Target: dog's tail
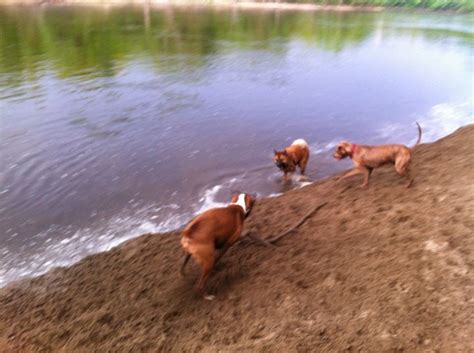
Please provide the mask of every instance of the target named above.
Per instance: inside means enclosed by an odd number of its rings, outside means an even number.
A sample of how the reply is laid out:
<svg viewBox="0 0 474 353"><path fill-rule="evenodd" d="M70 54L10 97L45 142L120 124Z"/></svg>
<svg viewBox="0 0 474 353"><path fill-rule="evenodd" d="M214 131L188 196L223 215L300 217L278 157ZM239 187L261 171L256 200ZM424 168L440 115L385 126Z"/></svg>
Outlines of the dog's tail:
<svg viewBox="0 0 474 353"><path fill-rule="evenodd" d="M308 148L309 146L308 144L304 139L300 138L301 139L297 139L291 143L293 144L291 145L297 145Z"/></svg>
<svg viewBox="0 0 474 353"><path fill-rule="evenodd" d="M422 131L421 127L418 122L416 122L418 130L418 138L414 146L413 147L417 146L420 143L422 135Z"/></svg>

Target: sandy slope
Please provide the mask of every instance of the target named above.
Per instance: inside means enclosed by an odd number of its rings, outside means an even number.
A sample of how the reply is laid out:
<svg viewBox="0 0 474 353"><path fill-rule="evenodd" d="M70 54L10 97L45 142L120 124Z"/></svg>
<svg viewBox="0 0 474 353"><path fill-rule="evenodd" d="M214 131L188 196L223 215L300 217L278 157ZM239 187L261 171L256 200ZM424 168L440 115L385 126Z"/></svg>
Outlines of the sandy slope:
<svg viewBox="0 0 474 353"><path fill-rule="evenodd" d="M0 352L138 352L142 351L271 352L356 351L373 352L398 351L474 352L474 293L473 289L474 231L474 125L470 125L435 143L417 147L414 155L413 172L417 181L412 189L406 189L403 182L390 167L375 171L369 190L356 189L361 180L357 178L336 184L332 179L271 199L261 200L250 217L246 227L266 238L276 234L293 223L315 204L325 201L330 203L273 249L259 246L249 241L242 241L225 256L210 281L210 288L217 298L212 303L194 296L192 288L198 274L196 266L190 266L186 278L180 278L177 273L182 257L177 234L145 235L109 252L91 256L72 267L53 271L42 277L22 282L0 290Z"/></svg>

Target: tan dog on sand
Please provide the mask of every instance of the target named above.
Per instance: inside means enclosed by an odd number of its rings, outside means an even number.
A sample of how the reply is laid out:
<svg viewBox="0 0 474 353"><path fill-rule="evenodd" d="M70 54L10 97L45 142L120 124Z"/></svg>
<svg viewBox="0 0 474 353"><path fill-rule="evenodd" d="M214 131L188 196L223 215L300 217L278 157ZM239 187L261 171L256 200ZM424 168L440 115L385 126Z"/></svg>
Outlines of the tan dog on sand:
<svg viewBox="0 0 474 353"><path fill-rule="evenodd" d="M284 181L287 182L288 180L288 174L296 171L296 166L299 166L301 174L303 177L309 158L310 154L309 147L306 141L302 139L296 139L292 144L281 151L274 150L274 155L273 159L275 164L279 169L283 171L284 175Z"/></svg>
<svg viewBox="0 0 474 353"><path fill-rule="evenodd" d="M369 179L373 169L386 164L394 164L395 170L399 175L408 179L407 187L411 186L413 181L409 173L409 168L411 160L412 150L405 145L397 144L391 144L374 146L353 144L346 141L342 141L337 145L336 150L333 156L335 159L340 160L347 157L351 158L354 164L355 168L338 179L338 181L354 175L360 174L364 174L364 181L361 187L366 187L369 183ZM420 125L416 123L418 127L418 138L415 147L421 141L422 131Z"/></svg>
<svg viewBox="0 0 474 353"><path fill-rule="evenodd" d="M184 269L191 255L200 266L202 271L197 287L198 292L207 299L212 300L214 296L209 296L205 295L204 288L206 283L215 264L224 254L230 247L240 239L245 219L254 205L254 197L248 194L242 193L232 195L230 204L226 207L210 209L194 218L184 229L181 236L181 244L184 250L188 253L185 258L181 268L181 275L184 275ZM220 250L219 254L215 257L216 249Z"/></svg>

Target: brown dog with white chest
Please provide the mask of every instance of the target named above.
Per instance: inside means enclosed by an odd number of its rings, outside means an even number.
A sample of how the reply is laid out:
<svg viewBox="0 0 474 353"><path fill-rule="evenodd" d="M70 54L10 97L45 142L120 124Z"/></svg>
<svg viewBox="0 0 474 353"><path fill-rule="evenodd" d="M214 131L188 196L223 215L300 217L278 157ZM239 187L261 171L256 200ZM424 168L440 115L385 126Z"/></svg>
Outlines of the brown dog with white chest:
<svg viewBox="0 0 474 353"><path fill-rule="evenodd" d="M296 139L292 144L281 151L274 150L274 155L273 160L275 164L279 169L283 171L284 175L284 181L287 182L288 180L288 174L296 171L296 165L300 168L301 175L303 176L309 159L310 153L309 147L306 141L302 139Z"/></svg>
<svg viewBox="0 0 474 353"><path fill-rule="evenodd" d="M198 292L207 299L212 300L214 296L209 296L205 295L204 288L207 281L215 264L233 244L240 240L245 218L247 217L255 202L255 198L249 194L241 193L232 195L231 202L227 207L215 208L207 210L193 219L184 229L181 236L181 244L183 248L187 253L181 268L181 275L184 275L184 269L191 255L200 266L202 271L197 287ZM216 257L216 250L220 251Z"/></svg>
<svg viewBox="0 0 474 353"><path fill-rule="evenodd" d="M412 149L404 145L398 144L390 144L374 146L353 144L346 141L342 141L337 145L336 150L333 156L335 159L340 160L347 157L351 158L354 164L355 168L341 177L338 181L354 175L360 174L364 174L364 181L361 187L366 187L369 183L369 179L373 169L386 164L393 164L397 173L401 176L408 179L407 187L412 186L413 180L410 176L409 170L412 154ZM418 127L418 138L415 146L419 144L421 140L422 132L420 125L416 123Z"/></svg>

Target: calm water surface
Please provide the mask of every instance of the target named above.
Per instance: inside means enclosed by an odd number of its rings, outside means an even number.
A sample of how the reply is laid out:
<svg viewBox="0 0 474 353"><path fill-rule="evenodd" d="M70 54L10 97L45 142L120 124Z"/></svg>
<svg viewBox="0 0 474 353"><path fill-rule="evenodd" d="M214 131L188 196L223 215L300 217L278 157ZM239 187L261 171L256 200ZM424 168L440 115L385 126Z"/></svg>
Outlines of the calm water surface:
<svg viewBox="0 0 474 353"><path fill-rule="evenodd" d="M337 163L329 157L336 141L343 138L366 143L399 142L410 144L416 140L415 119L424 127L424 142L434 140L473 120L473 15L415 13L294 13L193 10L151 10L147 8L0 8L0 286L12 280L41 273L53 266L69 264L88 254L109 248L124 240L146 232L168 230L179 226L196 212L227 201L232 188L269 196L285 191L271 162L272 148L282 148L298 137L310 142L312 153L308 174L313 181L350 166L345 162ZM291 187L302 187L295 181Z"/></svg>

